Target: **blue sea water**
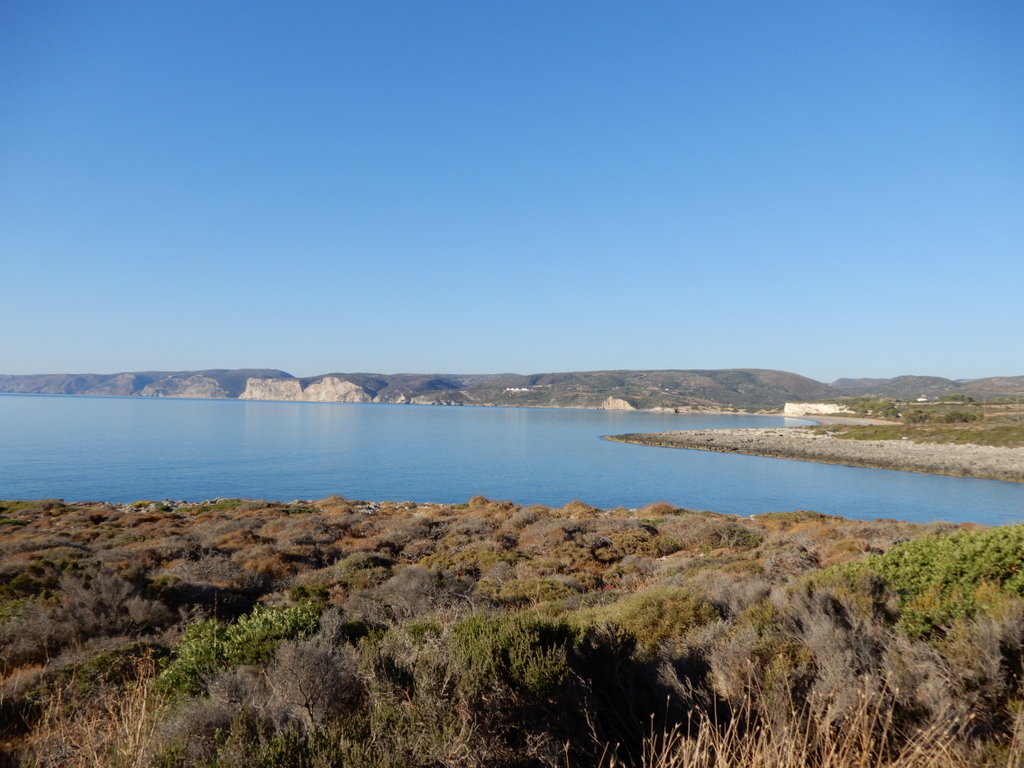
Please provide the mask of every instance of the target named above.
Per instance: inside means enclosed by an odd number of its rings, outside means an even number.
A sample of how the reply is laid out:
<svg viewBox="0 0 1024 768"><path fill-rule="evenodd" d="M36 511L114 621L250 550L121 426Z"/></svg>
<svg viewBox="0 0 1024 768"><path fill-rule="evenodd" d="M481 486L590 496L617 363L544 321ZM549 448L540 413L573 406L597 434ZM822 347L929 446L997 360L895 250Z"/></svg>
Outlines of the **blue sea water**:
<svg viewBox="0 0 1024 768"><path fill-rule="evenodd" d="M763 416L720 416L558 409L523 409L59 396L0 395L0 499L54 497L70 500L131 501L141 499L199 500L234 496L280 500L313 499L335 494L356 499L458 503L478 494L519 503L558 506L575 499L603 508L640 506L661 500L680 506L742 515L804 509L862 519L887 518L996 524L1024 521L1024 485L757 457L611 443L601 435L665 430L796 425L804 421Z"/></svg>

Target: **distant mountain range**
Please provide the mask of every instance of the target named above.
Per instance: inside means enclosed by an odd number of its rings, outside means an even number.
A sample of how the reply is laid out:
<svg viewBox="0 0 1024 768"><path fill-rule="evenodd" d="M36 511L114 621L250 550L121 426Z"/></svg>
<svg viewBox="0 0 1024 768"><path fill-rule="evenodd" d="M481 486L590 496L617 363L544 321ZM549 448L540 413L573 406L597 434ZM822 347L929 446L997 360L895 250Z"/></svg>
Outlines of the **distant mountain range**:
<svg viewBox="0 0 1024 768"><path fill-rule="evenodd" d="M840 379L828 385L793 373L759 369L607 371L531 374L485 374L481 375L334 373L300 379L278 369L216 369L196 371L155 371L109 374L0 375L0 393L160 397L225 398L296 401L406 403L414 404L674 410L740 409L773 410L788 402L866 395L904 399L922 396L936 397L957 392L977 397L1024 396L1024 376L967 380L906 376L889 379Z"/></svg>
<svg viewBox="0 0 1024 768"><path fill-rule="evenodd" d="M1024 376L952 380L939 377L915 376L901 376L890 379L877 379L863 378L859 379L843 378L832 382L830 386L843 395L850 396L875 396L899 399L911 399L922 396L933 398L955 393L966 394L978 399L1006 396L1024 396Z"/></svg>
<svg viewBox="0 0 1024 768"><path fill-rule="evenodd" d="M200 371L157 372L153 371L111 374L61 374L9 376L0 374L0 393L14 393L119 396L237 398L243 393L250 378L292 378L290 374L276 369L217 369Z"/></svg>

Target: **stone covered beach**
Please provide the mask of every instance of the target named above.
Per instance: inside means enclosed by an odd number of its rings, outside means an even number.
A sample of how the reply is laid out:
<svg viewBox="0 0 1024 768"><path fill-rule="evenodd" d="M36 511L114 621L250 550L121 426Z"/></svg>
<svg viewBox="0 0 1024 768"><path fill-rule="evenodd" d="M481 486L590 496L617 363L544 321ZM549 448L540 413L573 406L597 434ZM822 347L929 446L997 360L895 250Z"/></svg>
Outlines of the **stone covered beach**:
<svg viewBox="0 0 1024 768"><path fill-rule="evenodd" d="M728 429L675 431L607 436L607 440L654 446L740 453L752 455L956 476L982 478L1024 483L1024 448L1013 448L956 444L917 443L906 440L863 440L841 439L813 432L801 426L763 429Z"/></svg>

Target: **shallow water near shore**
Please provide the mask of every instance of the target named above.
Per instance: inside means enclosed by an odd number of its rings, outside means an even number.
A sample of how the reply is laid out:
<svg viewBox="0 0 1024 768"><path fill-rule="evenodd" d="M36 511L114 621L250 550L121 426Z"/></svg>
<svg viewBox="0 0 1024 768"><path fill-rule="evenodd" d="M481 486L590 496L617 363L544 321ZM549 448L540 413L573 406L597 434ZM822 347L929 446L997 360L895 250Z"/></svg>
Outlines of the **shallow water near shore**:
<svg viewBox="0 0 1024 768"><path fill-rule="evenodd" d="M750 456L631 445L601 440L601 435L670 430L799 425L807 422L770 416L694 415L559 409L524 409L18 395L0 395L0 498L60 497L70 500L209 499L232 496L281 500L320 498L334 493L359 499L457 503L476 495L555 507L577 498L600 508L638 507L660 499L678 506L742 515L803 509L861 519L892 518L921 522L939 520L993 524L1024 521L1024 485Z"/></svg>

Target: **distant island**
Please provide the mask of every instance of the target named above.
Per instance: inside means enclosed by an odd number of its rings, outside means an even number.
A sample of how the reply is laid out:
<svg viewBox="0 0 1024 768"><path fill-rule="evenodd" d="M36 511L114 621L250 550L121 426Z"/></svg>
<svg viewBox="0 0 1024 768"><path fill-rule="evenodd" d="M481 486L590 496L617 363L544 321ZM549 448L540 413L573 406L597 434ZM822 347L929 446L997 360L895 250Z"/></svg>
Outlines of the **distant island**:
<svg viewBox="0 0 1024 768"><path fill-rule="evenodd" d="M843 379L827 384L790 372L760 369L684 370L622 370L524 374L410 374L330 373L301 379L278 369L212 369L193 371L157 371L84 374L0 375L0 393L201 398L227 398L256 400L520 407L543 407L670 411L781 411L785 403L868 396L903 399L933 399L959 393L979 399L1024 396L1024 376L953 380L937 377L905 376L889 379Z"/></svg>

